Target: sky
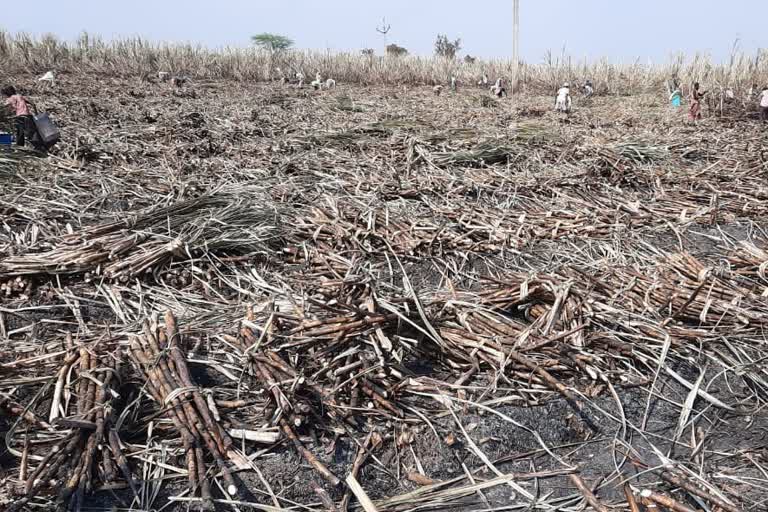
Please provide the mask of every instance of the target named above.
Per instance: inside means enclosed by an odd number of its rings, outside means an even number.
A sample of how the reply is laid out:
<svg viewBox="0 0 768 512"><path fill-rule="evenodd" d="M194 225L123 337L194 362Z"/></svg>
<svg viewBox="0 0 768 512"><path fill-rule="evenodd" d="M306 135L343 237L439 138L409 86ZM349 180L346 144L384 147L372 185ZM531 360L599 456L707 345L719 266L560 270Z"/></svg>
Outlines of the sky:
<svg viewBox="0 0 768 512"><path fill-rule="evenodd" d="M431 55L436 34L441 33L463 40L462 53L485 58L505 58L512 54L512 0L207 0L36 0L32 9L9 9L0 20L0 28L13 32L52 33L70 41L83 31L105 37L139 36L158 41L199 43L213 48L227 46L247 46L251 35L262 32L278 33L292 38L299 48L356 52L363 48L382 50L385 40L376 30L384 16L391 29L387 41L406 47L412 54ZM622 0L521 0L521 58L530 63L542 62L548 50L588 59L607 57L614 61L628 62L638 58L644 61L665 62L674 51L709 53L718 60L727 58L737 39L741 49L751 53L762 45L767 46L765 0L739 0L728 2L717 0L645 0L633 2Z"/></svg>

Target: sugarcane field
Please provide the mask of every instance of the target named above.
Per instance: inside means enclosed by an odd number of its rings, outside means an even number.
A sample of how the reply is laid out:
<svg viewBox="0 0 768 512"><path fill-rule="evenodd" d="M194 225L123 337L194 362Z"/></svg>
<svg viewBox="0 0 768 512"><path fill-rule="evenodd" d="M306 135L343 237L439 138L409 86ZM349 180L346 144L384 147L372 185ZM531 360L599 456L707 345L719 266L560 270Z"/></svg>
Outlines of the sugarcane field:
<svg viewBox="0 0 768 512"><path fill-rule="evenodd" d="M556 58L540 64L305 52L228 54L182 46L171 48L139 41L59 43L0 34L0 82L15 113L1 113L0 153L0 511L459 511L736 512L768 509L768 129L760 94L768 95L768 57L743 56L721 65L697 57L663 65L578 64Z"/></svg>

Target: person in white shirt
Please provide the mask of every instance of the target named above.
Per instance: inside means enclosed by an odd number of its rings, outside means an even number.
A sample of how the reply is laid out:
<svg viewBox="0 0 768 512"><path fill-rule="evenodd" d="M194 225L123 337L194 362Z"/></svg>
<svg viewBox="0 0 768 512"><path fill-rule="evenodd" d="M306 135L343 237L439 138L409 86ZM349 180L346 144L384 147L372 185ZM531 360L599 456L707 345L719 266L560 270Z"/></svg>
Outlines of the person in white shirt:
<svg viewBox="0 0 768 512"><path fill-rule="evenodd" d="M558 91L557 96L556 103L555 107L558 112L569 113L571 109L570 83L566 82Z"/></svg>
<svg viewBox="0 0 768 512"><path fill-rule="evenodd" d="M763 87L759 97L760 99L760 118L763 123L768 122L768 86Z"/></svg>

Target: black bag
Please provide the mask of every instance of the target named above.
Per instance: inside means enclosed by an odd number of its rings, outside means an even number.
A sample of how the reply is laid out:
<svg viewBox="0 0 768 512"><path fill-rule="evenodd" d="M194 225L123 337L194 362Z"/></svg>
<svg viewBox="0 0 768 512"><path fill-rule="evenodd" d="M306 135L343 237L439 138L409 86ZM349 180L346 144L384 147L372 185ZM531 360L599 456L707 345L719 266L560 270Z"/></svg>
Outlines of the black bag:
<svg viewBox="0 0 768 512"><path fill-rule="evenodd" d="M47 113L42 113L33 117L34 123L37 131L38 139L36 142L47 149L56 144L60 139L60 131L54 124Z"/></svg>

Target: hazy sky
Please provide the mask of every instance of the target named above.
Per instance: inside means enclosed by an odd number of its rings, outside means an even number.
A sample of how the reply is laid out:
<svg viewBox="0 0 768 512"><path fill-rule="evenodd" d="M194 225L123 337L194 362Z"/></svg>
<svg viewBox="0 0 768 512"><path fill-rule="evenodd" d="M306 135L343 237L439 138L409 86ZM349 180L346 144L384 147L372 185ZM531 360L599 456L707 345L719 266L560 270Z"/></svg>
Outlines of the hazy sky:
<svg viewBox="0 0 768 512"><path fill-rule="evenodd" d="M383 38L374 30L385 15L392 28L388 39L417 54L429 56L437 32L463 38L463 53L486 57L508 57L511 53L512 0L207 0L38 0L29 8L5 10L0 26L9 31L51 32L70 40L83 30L109 38L120 36L140 35L154 40L196 42L212 47L248 45L250 35L260 32L272 32L290 36L302 48L348 50L383 47ZM766 0L739 0L728 2L717 0L643 0L632 2L624 0L521 0L521 57L530 62L540 62L548 48L558 53L565 47L570 55L591 58L605 56L626 61L638 57L662 62L674 51L705 51L718 58L726 58L735 40L739 39L742 48L750 52L768 43L766 35Z"/></svg>

